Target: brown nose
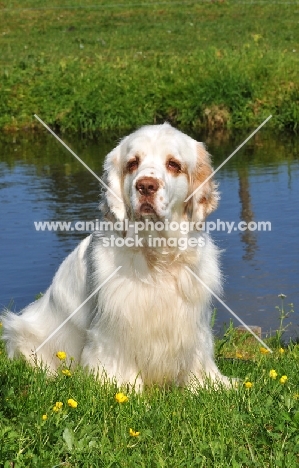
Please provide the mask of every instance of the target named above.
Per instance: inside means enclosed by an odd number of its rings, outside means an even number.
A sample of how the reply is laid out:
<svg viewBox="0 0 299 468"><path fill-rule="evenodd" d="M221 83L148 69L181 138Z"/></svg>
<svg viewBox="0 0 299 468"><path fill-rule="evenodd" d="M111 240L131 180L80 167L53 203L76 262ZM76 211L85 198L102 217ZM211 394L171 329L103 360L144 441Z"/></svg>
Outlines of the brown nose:
<svg viewBox="0 0 299 468"><path fill-rule="evenodd" d="M136 188L140 193L141 194L147 196L154 194L158 190L159 186L157 179L155 179L151 177L143 177L136 182Z"/></svg>

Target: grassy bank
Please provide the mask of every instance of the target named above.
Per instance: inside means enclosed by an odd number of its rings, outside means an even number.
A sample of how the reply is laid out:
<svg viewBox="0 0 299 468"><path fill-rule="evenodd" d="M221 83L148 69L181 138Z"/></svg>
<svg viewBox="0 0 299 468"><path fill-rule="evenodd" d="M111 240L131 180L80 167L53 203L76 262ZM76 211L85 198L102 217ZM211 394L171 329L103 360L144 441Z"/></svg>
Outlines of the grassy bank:
<svg viewBox="0 0 299 468"><path fill-rule="evenodd" d="M101 385L81 370L66 367L63 360L57 377L47 378L42 370L29 368L22 360L9 361L1 344L0 367L1 386L0 421L0 465L6 468L65 466L70 467L164 467L175 468L278 467L292 468L299 465L299 375L298 371L299 345L292 345L283 349L272 342L273 355L268 353L249 338L248 345L234 335L234 340L217 343L218 353L221 347L222 356L217 359L223 374L240 378L239 388L235 390L199 390L194 393L174 389L168 391L153 389L141 394L130 393L123 389L125 397L116 402L116 394L120 391L113 385Z"/></svg>
<svg viewBox="0 0 299 468"><path fill-rule="evenodd" d="M0 61L0 128L7 130L41 127L33 117L34 112L57 129L90 132L101 130L132 128L145 123L161 122L166 119L178 126L198 128L247 127L258 126L270 113L274 116L266 126L296 131L299 121L299 5L295 3L240 2L236 1L171 2L159 3L149 0L135 4L120 0L114 4L105 0L96 2L88 0L81 4L66 0L62 4L57 0L53 0L49 9L42 0L8 1L0 6L0 47L2 51Z"/></svg>

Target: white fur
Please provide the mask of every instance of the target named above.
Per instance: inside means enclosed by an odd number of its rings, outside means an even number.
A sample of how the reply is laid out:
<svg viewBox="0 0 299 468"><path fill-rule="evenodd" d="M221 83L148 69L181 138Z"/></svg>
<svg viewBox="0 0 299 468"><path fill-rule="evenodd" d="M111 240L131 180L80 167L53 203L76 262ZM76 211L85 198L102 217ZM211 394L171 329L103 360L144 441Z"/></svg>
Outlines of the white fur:
<svg viewBox="0 0 299 468"><path fill-rule="evenodd" d="M178 238L179 232L142 232L138 235L144 238L144 247L127 247L105 246L103 242L113 236L122 240L131 236L130 232L112 230L108 232L96 232L84 240L64 261L57 272L50 287L40 299L26 307L19 315L7 311L3 319L3 335L10 359L22 353L29 361L34 357L54 371L60 363L55 355L57 351L64 351L77 362L91 369L100 376L116 379L119 385L129 383L141 389L144 385L157 384L189 385L194 377L201 384L207 375L211 380L228 384L228 379L221 375L214 362L212 333L210 327L210 292L187 270L186 265L213 291L219 293L221 288L217 249L209 237L196 230L183 236L198 239L203 236L205 245L182 250L176 247L150 248L148 235ZM101 207L103 220L118 221L128 219L132 227L134 222L147 219L155 221L202 221L217 205L217 188L210 179L186 205L183 200L212 172L209 156L201 144L168 125L145 126L127 137L105 158L104 175L106 182L120 200L109 191L103 189ZM60 324L100 285L115 271L118 266L122 267L36 354L35 351ZM158 185L154 191L137 188L136 183L149 180ZM139 165L130 172L127 162L137 157ZM181 171L169 166L168 160L174 159L182 165ZM142 204L145 200L152 207L151 213L142 213Z"/></svg>

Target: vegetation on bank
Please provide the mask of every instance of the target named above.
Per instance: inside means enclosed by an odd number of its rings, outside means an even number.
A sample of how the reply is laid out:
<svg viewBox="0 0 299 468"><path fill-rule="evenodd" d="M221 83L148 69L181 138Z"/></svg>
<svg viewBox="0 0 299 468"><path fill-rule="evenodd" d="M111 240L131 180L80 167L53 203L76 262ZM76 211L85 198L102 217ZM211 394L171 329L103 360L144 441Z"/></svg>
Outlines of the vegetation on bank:
<svg viewBox="0 0 299 468"><path fill-rule="evenodd" d="M223 338L216 341L216 353L221 371L226 375L240 378L238 387L232 390L208 388L194 391L173 389L149 389L140 395L126 388L120 389L113 384L101 384L81 369L75 368L62 349L57 352L57 361L61 364L56 376L48 377L42 369L29 367L23 360L8 360L1 341L0 356L0 465L6 468L20 468L48 466L85 467L115 467L224 468L229 467L238 468L297 467L299 460L299 374L298 370L299 346L294 343L282 347L283 320L293 311L285 312L282 305L280 312L280 330L266 342L273 350L272 355L249 335L240 335L234 327L229 328Z"/></svg>
<svg viewBox="0 0 299 468"><path fill-rule="evenodd" d="M27 128L42 128L33 117L35 113L52 126L62 131L69 130L85 132L133 128L142 124L169 121L177 126L208 129L258 126L270 113L274 117L268 122L267 127L297 131L299 120L299 4L290 2L240 2L236 0L167 2L142 1L137 4L120 0L116 2L86 0L82 5L69 0L62 2L55 0L48 6L41 0L8 1L0 6L0 65L0 128L10 131Z"/></svg>

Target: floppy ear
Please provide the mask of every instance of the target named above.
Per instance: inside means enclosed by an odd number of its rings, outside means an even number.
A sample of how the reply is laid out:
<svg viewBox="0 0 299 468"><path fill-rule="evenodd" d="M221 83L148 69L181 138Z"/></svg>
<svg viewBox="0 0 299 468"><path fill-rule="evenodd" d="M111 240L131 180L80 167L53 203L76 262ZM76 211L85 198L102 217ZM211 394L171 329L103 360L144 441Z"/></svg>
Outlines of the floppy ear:
<svg viewBox="0 0 299 468"><path fill-rule="evenodd" d="M210 156L202 143L196 142L196 164L190 177L190 184L189 195L195 192L187 203L187 212L189 220L195 222L199 222L204 221L209 214L216 209L220 198L219 193L217 190L218 186L213 180L213 177L209 178L213 172L213 169L211 165Z"/></svg>
<svg viewBox="0 0 299 468"><path fill-rule="evenodd" d="M111 190L104 186L101 192L101 199L99 208L102 212L104 217L109 219L113 218L121 221L126 218L126 209L123 201L122 186L122 169L120 160L121 150L124 140L122 140L121 143L106 156L104 164L104 172L102 179L109 188Z"/></svg>

